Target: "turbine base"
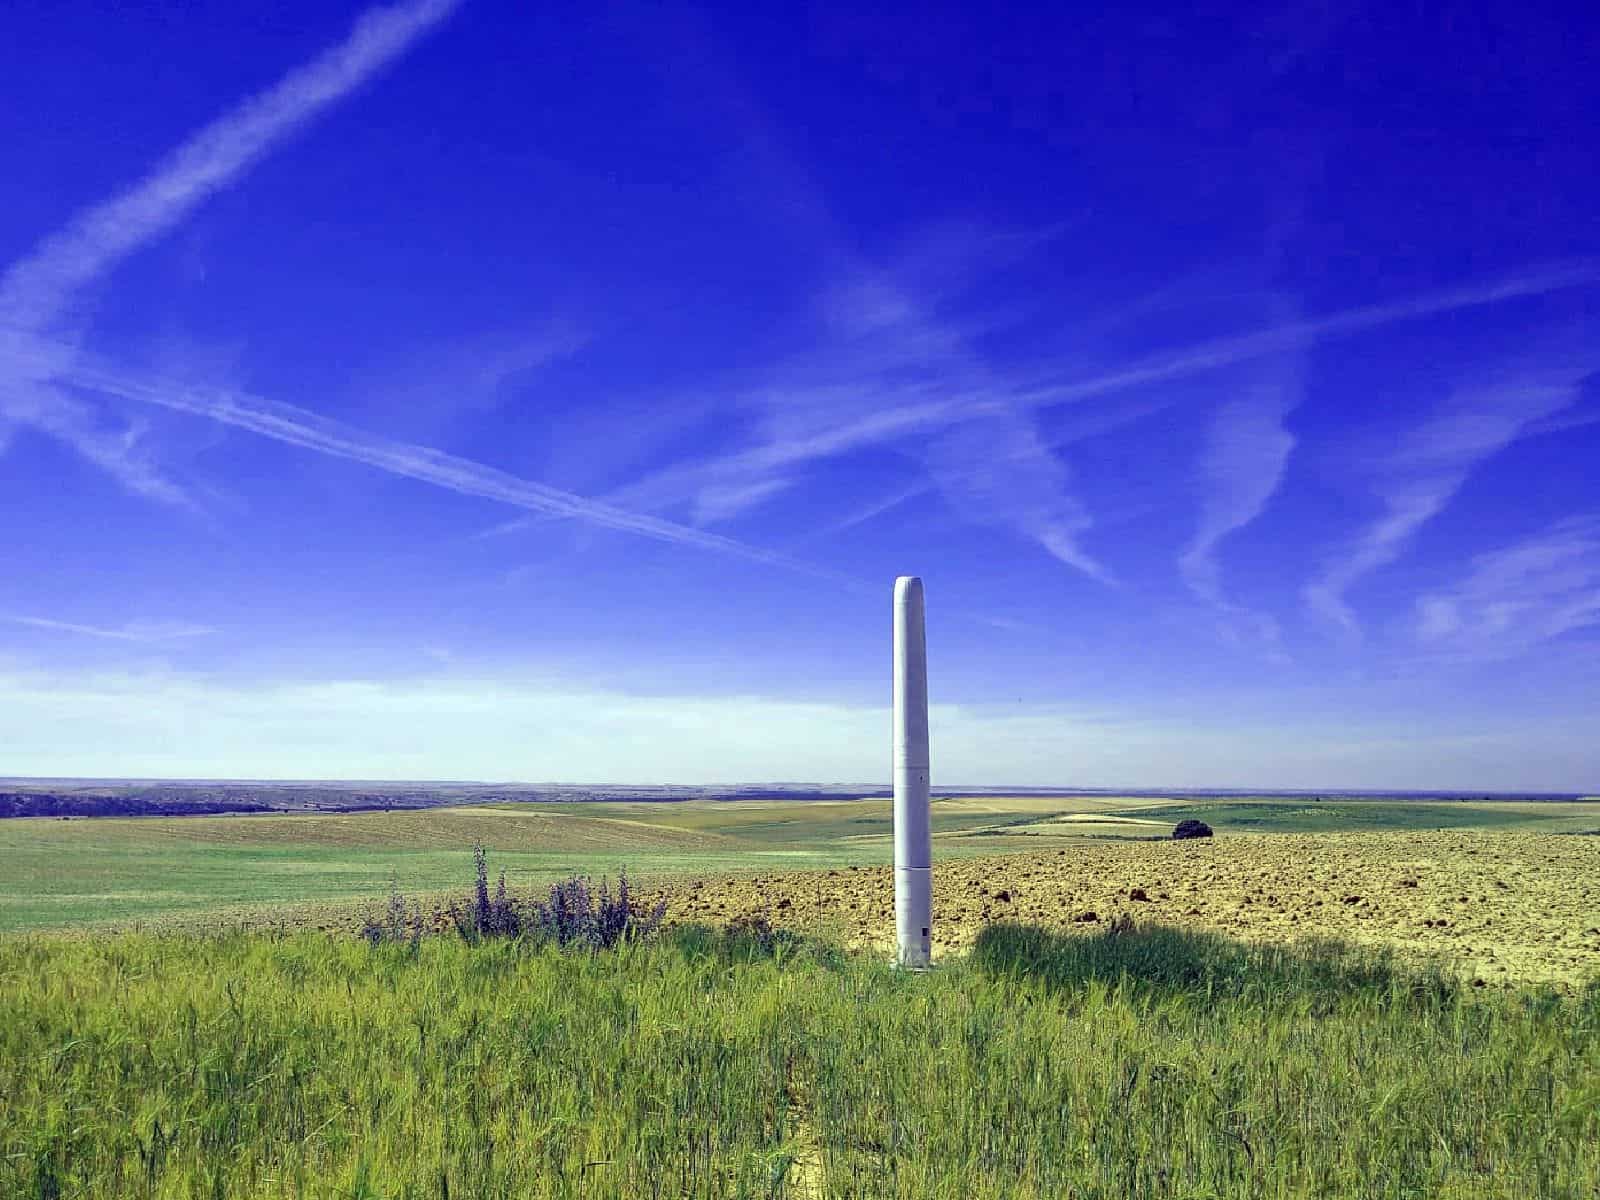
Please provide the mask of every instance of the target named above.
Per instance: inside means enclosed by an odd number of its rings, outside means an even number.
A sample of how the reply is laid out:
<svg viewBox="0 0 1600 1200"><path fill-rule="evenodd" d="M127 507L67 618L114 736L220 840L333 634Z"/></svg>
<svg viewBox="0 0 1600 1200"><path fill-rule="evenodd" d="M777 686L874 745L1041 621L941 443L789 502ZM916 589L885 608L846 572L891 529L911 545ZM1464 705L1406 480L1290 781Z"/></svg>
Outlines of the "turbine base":
<svg viewBox="0 0 1600 1200"><path fill-rule="evenodd" d="M929 966L931 961L932 889L932 869L927 867L896 867L894 880L897 941L896 962L903 967L922 968Z"/></svg>

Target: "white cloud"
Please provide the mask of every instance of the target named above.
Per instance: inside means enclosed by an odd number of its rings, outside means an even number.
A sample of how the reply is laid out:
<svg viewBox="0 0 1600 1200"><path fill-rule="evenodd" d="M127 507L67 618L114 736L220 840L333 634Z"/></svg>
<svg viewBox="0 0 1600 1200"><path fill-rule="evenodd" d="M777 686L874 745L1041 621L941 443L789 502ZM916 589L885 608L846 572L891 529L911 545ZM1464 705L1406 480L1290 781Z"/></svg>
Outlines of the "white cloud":
<svg viewBox="0 0 1600 1200"><path fill-rule="evenodd" d="M886 782L887 708L793 701L758 695L638 696L581 687L438 676L394 681L342 680L239 684L178 675L0 674L0 741L13 774L43 776L553 780L624 783L694 783L787 780ZM1403 737L1355 722L1301 727L1231 719L1167 721L1051 707L1028 710L935 704L931 715L935 785L1364 787L1582 790L1600 775L1600 750L1583 722L1547 722L1485 734L1467 730L1410 730Z"/></svg>

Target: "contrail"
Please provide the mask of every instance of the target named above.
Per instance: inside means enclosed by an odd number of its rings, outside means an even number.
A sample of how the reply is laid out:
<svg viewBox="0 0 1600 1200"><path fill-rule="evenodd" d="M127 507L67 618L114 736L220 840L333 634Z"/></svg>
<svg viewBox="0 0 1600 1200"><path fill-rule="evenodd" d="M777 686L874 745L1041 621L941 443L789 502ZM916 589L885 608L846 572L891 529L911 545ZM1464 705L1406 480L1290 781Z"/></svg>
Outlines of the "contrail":
<svg viewBox="0 0 1600 1200"><path fill-rule="evenodd" d="M851 588L860 585L819 568L727 538L597 502L427 447L387 440L290 405L227 391L187 387L107 368L79 357L70 347L38 336L67 308L73 294L137 249L165 232L276 145L401 54L454 11L461 0L415 0L411 3L370 10L360 17L346 40L200 130L130 189L86 211L0 276L0 330L11 335L5 365L28 381L70 384L206 417L286 443L538 513L574 518L667 542L710 550L831 579Z"/></svg>
<svg viewBox="0 0 1600 1200"><path fill-rule="evenodd" d="M142 457L126 435L104 429L52 382L71 366L76 353L70 345L40 341L67 312L75 294L143 246L168 231L200 203L232 182L244 169L401 54L456 9L460 0L414 0L391 7L370 9L357 20L345 40L197 131L130 188L84 211L0 275L0 393L0 418L37 428L64 441L138 494L189 507L187 494Z"/></svg>
<svg viewBox="0 0 1600 1200"><path fill-rule="evenodd" d="M0 328L36 332L60 315L77 291L127 255L168 230L202 201L230 183L243 169L404 52L458 7L460 0L415 0L411 3L367 10L356 22L348 38L309 63L288 73L274 86L242 103L189 138L132 188L84 212L0 276Z"/></svg>
<svg viewBox="0 0 1600 1200"><path fill-rule="evenodd" d="M507 472L432 448L384 438L295 406L234 391L197 387L133 375L82 360L68 365L59 378L75 386L204 417L287 444L375 467L388 473L426 482L458 493L490 499L544 515L567 517L661 541L722 553L823 578L851 588L865 585L836 573L720 535L630 511L512 475Z"/></svg>
<svg viewBox="0 0 1600 1200"><path fill-rule="evenodd" d="M1581 260L1550 265L1493 280L1281 324L1151 355L1099 374L1015 388L945 390L936 399L909 398L803 435L757 443L718 457L666 469L653 480L654 490L663 490L674 499L694 493L707 478L748 475L789 468L942 429L972 417L978 410L995 411L995 396L1020 409L1047 409L1153 384L1166 383L1402 322L1600 283L1600 262ZM513 522L486 532L497 533L520 527Z"/></svg>
<svg viewBox="0 0 1600 1200"><path fill-rule="evenodd" d="M1581 261L1511 276L1492 283L1439 291L1391 303L1365 306L1319 318L1306 319L1234 337L1216 339L1166 355L1153 356L1125 368L1080 381L1034 389L1018 397L1025 403L1045 407L1198 373L1305 346L1330 337L1347 336L1394 323L1600 283L1600 263Z"/></svg>

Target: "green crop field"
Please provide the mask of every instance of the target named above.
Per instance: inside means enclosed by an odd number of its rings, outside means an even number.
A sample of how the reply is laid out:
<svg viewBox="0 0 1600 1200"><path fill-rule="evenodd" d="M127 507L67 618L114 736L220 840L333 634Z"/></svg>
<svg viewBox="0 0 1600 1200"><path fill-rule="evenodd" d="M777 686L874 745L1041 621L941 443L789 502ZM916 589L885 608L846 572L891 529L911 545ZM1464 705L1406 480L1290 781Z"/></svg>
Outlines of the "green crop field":
<svg viewBox="0 0 1600 1200"><path fill-rule="evenodd" d="M766 801L492 806L353 814L0 821L0 1196L37 1198L782 1197L1591 1197L1600 1193L1600 982L1585 970L1593 838L1556 836L1600 828L1600 805L1287 800L1283 798L982 797L934 803L937 854L975 857L942 873L951 915L990 905L1033 916L973 925L973 938L924 975L891 970L881 951L829 924L850 912L875 927L887 921L886 872L891 853L887 801ZM368 945L345 918L389 891L467 893L476 842L517 890L575 872L659 878L689 922L615 951L562 951L535 938L462 940L453 933ZM1516 969L1491 985L1445 960L1459 935L1480 951L1492 935ZM1206 894L1158 908L1119 900L1122 874L1160 869L1163 889ZM1369 914L1339 901L1346 884L1302 878L1308 852L1381 894ZM788 907L776 932L747 926L775 894L807 896L817 884L815 916ZM1448 909L1434 957L1386 945ZM1188 815L1215 826L1216 843L1148 845ZM1071 924L1086 887L1102 913L1138 907L1139 923ZM1202 922L1253 916L1250 936L1176 923L1199 902ZM1332 923L1356 941L1317 940ZM1314 937L1288 938L1301 916Z"/></svg>
<svg viewBox="0 0 1600 1200"><path fill-rule="evenodd" d="M0 1193L8 1197L860 1197L1591 1197L1600 1193L1600 986L1578 995L1474 989L1335 945L1287 951L1157 928L1079 938L1002 925L986 932L971 955L919 976L803 940L762 941L693 928L613 952L573 952L522 943L427 939L414 949L316 933L0 938Z"/></svg>
<svg viewBox="0 0 1600 1200"><path fill-rule="evenodd" d="M155 818L19 819L0 821L0 931L100 924L128 924L262 909L373 900L384 896L393 878L409 893L457 889L470 877L470 848L481 842L515 887L530 887L573 873L614 875L623 865L639 877L879 864L892 856L888 800L512 805L400 812ZM1371 801L1197 800L1033 796L940 799L933 806L937 852L946 856L1037 848L1047 839L1162 837L1183 816L1198 816L1224 834L1473 827L1564 830L1600 826L1599 805L1563 804L1400 803Z"/></svg>

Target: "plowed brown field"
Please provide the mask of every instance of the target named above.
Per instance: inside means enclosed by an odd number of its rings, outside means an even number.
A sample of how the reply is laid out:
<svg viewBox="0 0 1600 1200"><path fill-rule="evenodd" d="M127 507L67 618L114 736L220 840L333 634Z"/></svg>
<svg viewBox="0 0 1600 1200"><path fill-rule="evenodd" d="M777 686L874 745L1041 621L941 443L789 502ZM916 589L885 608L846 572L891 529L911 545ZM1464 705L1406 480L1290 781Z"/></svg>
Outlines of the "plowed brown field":
<svg viewBox="0 0 1600 1200"><path fill-rule="evenodd" d="M1125 913L1137 921L1196 927L1254 939L1291 940L1326 937L1391 947L1402 954L1443 959L1452 969L1485 982L1544 981L1569 984L1600 976L1600 836L1458 831L1247 835L1184 842L1084 843L1052 850L946 860L935 864L935 951L948 954L966 947L985 923L1006 919L1089 933ZM892 946L892 878L890 868L861 866L819 871L694 878L662 883L673 921L725 924L741 916L763 914L776 926L824 931L856 945Z"/></svg>

